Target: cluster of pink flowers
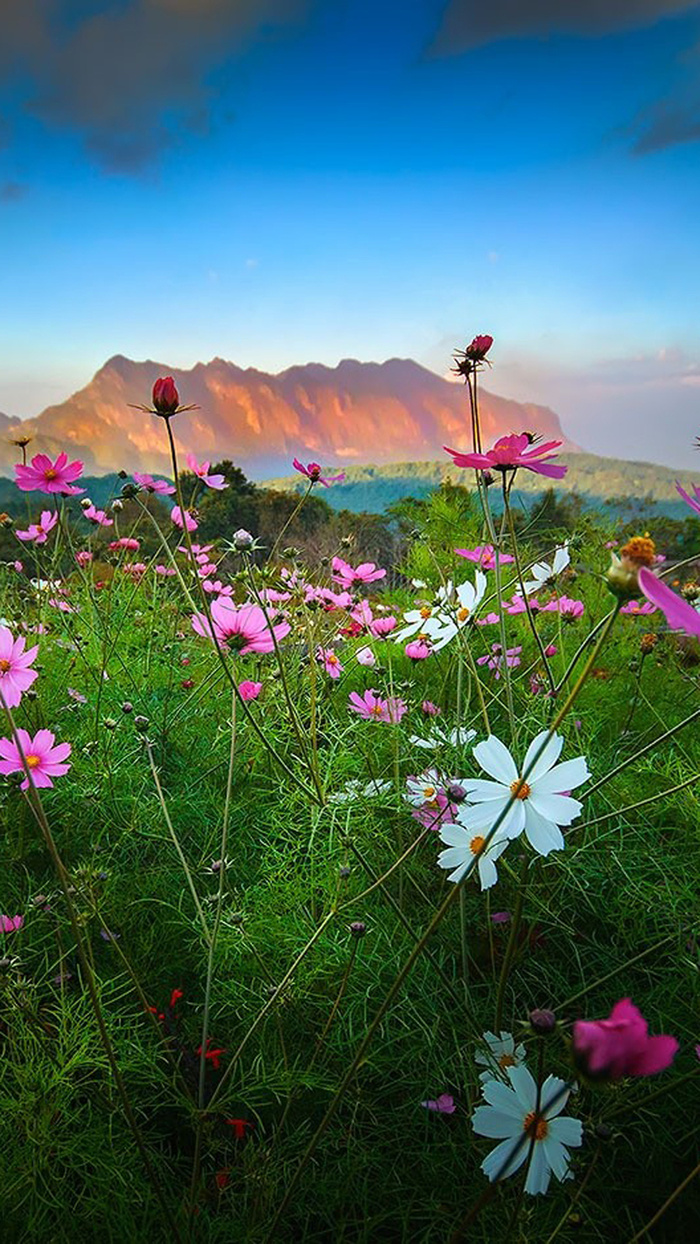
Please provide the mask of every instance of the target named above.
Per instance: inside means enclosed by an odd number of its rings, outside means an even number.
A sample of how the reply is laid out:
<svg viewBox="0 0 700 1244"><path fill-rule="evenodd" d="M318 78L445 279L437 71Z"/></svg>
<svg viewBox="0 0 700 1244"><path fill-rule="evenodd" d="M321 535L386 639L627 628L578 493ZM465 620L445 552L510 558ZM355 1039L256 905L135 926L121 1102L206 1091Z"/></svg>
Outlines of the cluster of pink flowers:
<svg viewBox="0 0 700 1244"><path fill-rule="evenodd" d="M395 697L382 698L376 690L370 689L362 695L356 692L352 692L349 697L349 710L356 713L363 719L374 722L395 724L399 722L407 710L407 706L403 700Z"/></svg>
<svg viewBox="0 0 700 1244"><path fill-rule="evenodd" d="M477 658L477 665L485 665L493 672L496 679L500 679L504 664L509 667L515 667L521 664L520 654L523 648L519 646L506 650L504 659L502 645L494 642L491 646L491 653Z"/></svg>
<svg viewBox="0 0 700 1244"><path fill-rule="evenodd" d="M336 555L332 560L332 577L334 581L347 589L351 588L356 583L367 584L382 579L386 576L386 569L379 568L372 562L362 563L355 568L341 558Z"/></svg>
<svg viewBox="0 0 700 1244"><path fill-rule="evenodd" d="M18 914L12 917L0 913L0 933L7 935L11 933L19 931L24 925L25 920L24 916Z"/></svg>
<svg viewBox="0 0 700 1244"><path fill-rule="evenodd" d="M460 556L477 564L482 570L486 571L494 569L496 565L496 551L492 545L476 546L472 549L455 548L455 553ZM498 565L506 565L514 562L514 557L504 553L498 553Z"/></svg>

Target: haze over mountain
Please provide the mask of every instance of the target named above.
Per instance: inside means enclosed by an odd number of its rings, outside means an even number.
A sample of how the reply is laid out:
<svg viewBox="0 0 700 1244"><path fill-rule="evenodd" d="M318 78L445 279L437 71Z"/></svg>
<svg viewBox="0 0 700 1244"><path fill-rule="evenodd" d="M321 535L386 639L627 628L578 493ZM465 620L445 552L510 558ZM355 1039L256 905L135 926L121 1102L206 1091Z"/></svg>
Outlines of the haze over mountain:
<svg viewBox="0 0 700 1244"><path fill-rule="evenodd" d="M19 421L0 416L0 470L9 474L18 450L9 443L13 435L32 435L29 453L67 451L83 460L88 475L120 470L168 471L169 463L164 427L158 418L134 409L132 403L148 404L154 379L172 373L184 404L196 403L199 408L172 420L179 451L194 451L200 459L232 458L254 479L288 471L294 455L326 464L383 463L441 456L443 443L470 448L468 401L464 386L447 381L409 359L390 359L382 364L345 359L334 368L312 363L273 374L242 368L219 358L185 371L154 361L135 362L118 355L109 360L82 390L30 420ZM481 390L481 423L486 444L511 431L533 430L548 439L561 439L569 450L578 448L564 436L558 415L547 407L513 401Z"/></svg>

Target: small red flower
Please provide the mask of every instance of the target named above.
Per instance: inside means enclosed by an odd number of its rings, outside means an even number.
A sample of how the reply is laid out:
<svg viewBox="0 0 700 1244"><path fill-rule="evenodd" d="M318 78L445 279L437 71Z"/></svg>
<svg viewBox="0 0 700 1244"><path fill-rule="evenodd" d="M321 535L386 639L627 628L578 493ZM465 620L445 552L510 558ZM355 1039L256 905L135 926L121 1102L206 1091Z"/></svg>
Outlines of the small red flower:
<svg viewBox="0 0 700 1244"><path fill-rule="evenodd" d="M172 376L157 379L153 387L152 397L154 409L160 414L165 415L174 414L180 404L179 394Z"/></svg>
<svg viewBox="0 0 700 1244"><path fill-rule="evenodd" d="M214 1049L210 1048L212 1043L212 1038L207 1038L206 1050L204 1055L205 1059L211 1063L214 1070L219 1070L221 1057L227 1053L227 1049L219 1048ZM200 1045L196 1051L197 1056L201 1058L202 1052L202 1046Z"/></svg>
<svg viewBox="0 0 700 1244"><path fill-rule="evenodd" d="M242 1118L232 1118L226 1120L226 1123L234 1128L234 1132L236 1139L244 1139L246 1135L246 1129L253 1129L255 1125L254 1121L250 1121Z"/></svg>

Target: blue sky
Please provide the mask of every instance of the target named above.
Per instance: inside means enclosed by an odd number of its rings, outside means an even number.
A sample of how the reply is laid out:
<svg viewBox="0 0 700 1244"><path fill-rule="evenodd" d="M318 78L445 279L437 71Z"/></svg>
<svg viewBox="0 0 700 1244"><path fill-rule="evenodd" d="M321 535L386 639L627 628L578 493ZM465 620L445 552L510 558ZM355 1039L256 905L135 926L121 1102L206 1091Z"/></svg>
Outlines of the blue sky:
<svg viewBox="0 0 700 1244"><path fill-rule="evenodd" d="M0 410L27 417L79 387L115 352L185 366L217 356L275 371L297 362L410 356L443 374L452 350L480 331L495 335L493 391L557 408L570 435L587 449L683 466L700 425L700 5L677 0L495 0L486 6L466 0L182 0L20 0L9 8L0 55Z"/></svg>

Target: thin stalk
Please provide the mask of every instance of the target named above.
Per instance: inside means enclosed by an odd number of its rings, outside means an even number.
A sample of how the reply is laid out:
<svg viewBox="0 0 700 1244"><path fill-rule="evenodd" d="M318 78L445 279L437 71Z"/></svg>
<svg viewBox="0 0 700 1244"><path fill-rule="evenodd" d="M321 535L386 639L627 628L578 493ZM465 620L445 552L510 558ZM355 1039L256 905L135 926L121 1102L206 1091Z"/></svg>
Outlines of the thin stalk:
<svg viewBox="0 0 700 1244"><path fill-rule="evenodd" d="M211 946L211 935L207 923L194 883L193 877L170 817L161 786L150 741L146 737L144 741L160 807L169 832L182 866L200 921L205 941Z"/></svg>
<svg viewBox="0 0 700 1244"><path fill-rule="evenodd" d="M502 1027L505 992L520 930L525 895L527 887L530 862L527 854L524 859L508 941L500 973L497 994L495 1022L495 1031L498 1035L501 1031Z"/></svg>
<svg viewBox="0 0 700 1244"><path fill-rule="evenodd" d="M638 1244L648 1233L652 1227L656 1225L661 1218L682 1193L700 1173L700 1163L698 1163L667 1199L653 1217L630 1239L629 1244Z"/></svg>
<svg viewBox="0 0 700 1244"><path fill-rule="evenodd" d="M661 743L672 737L700 716L700 709L697 709L682 721L669 729L617 766L586 791L586 799L615 777L632 763L648 753Z"/></svg>
<svg viewBox="0 0 700 1244"><path fill-rule="evenodd" d="M555 694L555 682L542 639L537 629L533 612L525 588L524 576L521 567L519 552L512 511L509 499L509 494L506 484L506 476L504 472L503 477L503 490L504 510L507 517L519 586L525 605L528 622L540 654L549 684L551 693Z"/></svg>

